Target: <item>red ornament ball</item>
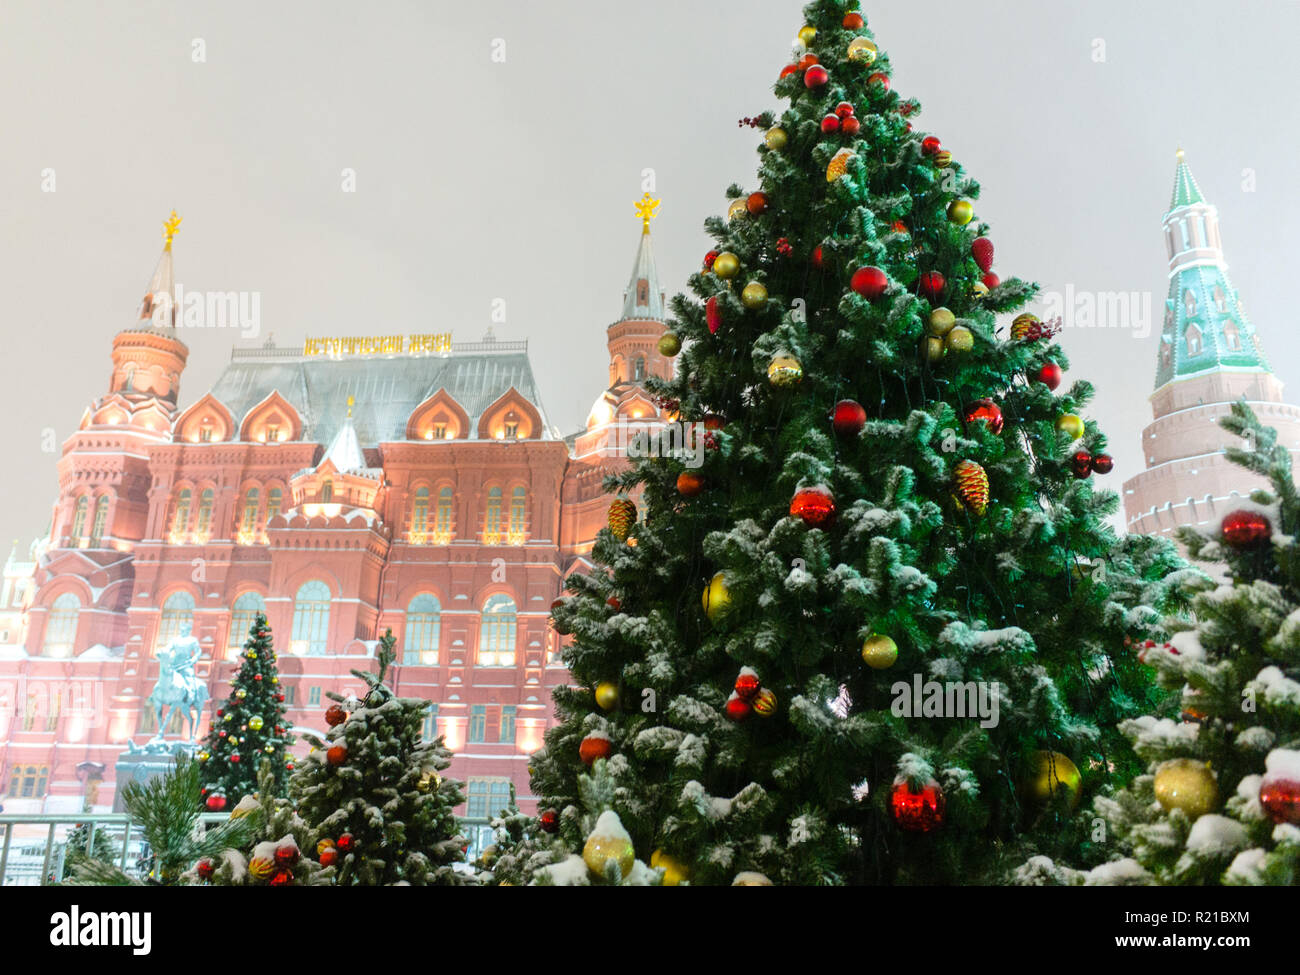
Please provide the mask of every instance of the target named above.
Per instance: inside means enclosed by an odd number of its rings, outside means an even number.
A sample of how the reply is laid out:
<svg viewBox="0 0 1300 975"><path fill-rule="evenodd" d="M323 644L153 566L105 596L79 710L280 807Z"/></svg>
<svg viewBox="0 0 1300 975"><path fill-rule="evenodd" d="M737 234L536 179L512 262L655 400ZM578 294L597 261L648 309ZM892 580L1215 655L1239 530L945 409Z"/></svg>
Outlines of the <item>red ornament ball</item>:
<svg viewBox="0 0 1300 975"><path fill-rule="evenodd" d="M612 752L612 744L609 738L602 735L589 735L582 740L579 747L579 757L587 766L592 766L596 760L609 757Z"/></svg>
<svg viewBox="0 0 1300 975"><path fill-rule="evenodd" d="M829 134L840 130L841 125L841 121L840 117L834 114L828 114L822 120L820 124L821 132Z"/></svg>
<svg viewBox="0 0 1300 975"><path fill-rule="evenodd" d="M1000 284L1000 276L990 271L982 275L981 282L990 290L997 288Z"/></svg>
<svg viewBox="0 0 1300 975"><path fill-rule="evenodd" d="M206 807L211 811L220 811L224 809L227 803L226 796L219 794L211 794L206 801Z"/></svg>
<svg viewBox="0 0 1300 975"><path fill-rule="evenodd" d="M295 844L289 843L285 843L277 846L274 856L276 863L281 866L291 866L296 863L299 858L300 854L299 848Z"/></svg>
<svg viewBox="0 0 1300 975"><path fill-rule="evenodd" d="M707 252L703 261L703 269L707 271L712 269L714 262L721 252L715 249Z"/></svg>
<svg viewBox="0 0 1300 975"><path fill-rule="evenodd" d="M806 53L799 61L797 65L799 70L805 70L811 66L819 63L819 57L811 53Z"/></svg>
<svg viewBox="0 0 1300 975"><path fill-rule="evenodd" d="M856 113L854 107L849 101L842 101L836 105L835 110L836 116L842 119L852 116Z"/></svg>
<svg viewBox="0 0 1300 975"><path fill-rule="evenodd" d="M881 268L873 266L866 266L855 271L850 282L850 286L853 291L869 300L874 300L884 293L888 285L888 276Z"/></svg>
<svg viewBox="0 0 1300 975"><path fill-rule="evenodd" d="M278 703L283 703L285 700L285 695L282 693L278 693L275 698Z"/></svg>
<svg viewBox="0 0 1300 975"><path fill-rule="evenodd" d="M842 25L845 29L854 30L861 29L864 25L864 20L861 14L857 12L846 13L842 21Z"/></svg>
<svg viewBox="0 0 1300 975"><path fill-rule="evenodd" d="M215 863L210 857L204 857L197 862L196 867L196 872L199 877L204 880L210 879L213 875L215 871Z"/></svg>
<svg viewBox="0 0 1300 975"><path fill-rule="evenodd" d="M693 472L687 471L680 474L676 481L676 488L679 494L685 497L693 497L702 493L705 488L705 481L702 476Z"/></svg>
<svg viewBox="0 0 1300 975"><path fill-rule="evenodd" d="M830 491L826 487L817 486L798 490L792 500L789 511L791 516L801 518L810 528L826 528L835 521L836 507Z"/></svg>
<svg viewBox="0 0 1300 975"><path fill-rule="evenodd" d="M981 420L985 422L992 433L997 435L1002 432L1004 425L1004 419L1001 409L989 398L983 398L972 403L965 411L964 418L967 424Z"/></svg>
<svg viewBox="0 0 1300 975"><path fill-rule="evenodd" d="M980 237L971 242L971 255L982 272L990 272L994 258L994 246L991 240L985 237Z"/></svg>
<svg viewBox="0 0 1300 975"><path fill-rule="evenodd" d="M797 72L798 68L797 64L786 64L781 70L779 77L782 79Z"/></svg>
<svg viewBox="0 0 1300 975"><path fill-rule="evenodd" d="M1092 472L1092 463L1093 459L1087 450L1079 450L1071 458L1071 467L1074 477L1078 479L1084 479L1090 476Z"/></svg>
<svg viewBox="0 0 1300 975"><path fill-rule="evenodd" d="M842 120L840 129L843 134L851 136L855 135L860 131L861 123L856 117L851 116Z"/></svg>
<svg viewBox="0 0 1300 975"><path fill-rule="evenodd" d="M735 692L743 701L751 701L759 692L761 685L757 675L749 671L744 671L737 677L734 687Z"/></svg>
<svg viewBox="0 0 1300 975"><path fill-rule="evenodd" d="M706 323L711 334L716 334L721 326L722 320L720 310L718 306L718 295L713 295L705 302L705 311Z"/></svg>
<svg viewBox="0 0 1300 975"><path fill-rule="evenodd" d="M327 867L332 865L337 862L338 852L335 847L330 847L319 853L318 860L322 867Z"/></svg>
<svg viewBox="0 0 1300 975"><path fill-rule="evenodd" d="M939 271L927 271L922 274L918 280L919 291L932 302L937 301L942 295L946 284L944 276Z"/></svg>
<svg viewBox="0 0 1300 975"><path fill-rule="evenodd" d="M1268 542L1272 532L1271 525L1267 517L1256 511L1240 510L1226 515L1221 524L1221 533L1225 541L1235 549L1245 549L1259 546Z"/></svg>
<svg viewBox="0 0 1300 975"><path fill-rule="evenodd" d="M1101 474L1107 474L1111 472L1114 464L1113 459L1110 455L1104 453L1100 453L1093 456L1091 460L1091 468L1094 473Z"/></svg>
<svg viewBox="0 0 1300 975"><path fill-rule="evenodd" d="M229 758L230 762L237 764L241 761L241 757L238 752L232 752Z"/></svg>
<svg viewBox="0 0 1300 975"><path fill-rule="evenodd" d="M923 155L932 156L939 152L941 146L941 142L937 137L931 136L927 136L921 142L921 149Z"/></svg>
<svg viewBox="0 0 1300 975"><path fill-rule="evenodd" d="M746 208L751 215L757 215L765 211L768 206L768 198L766 194L762 192L754 192L747 197L746 204Z"/></svg>
<svg viewBox="0 0 1300 975"><path fill-rule="evenodd" d="M349 832L341 834L335 844L340 853L348 853L353 849L355 842L353 835Z"/></svg>
<svg viewBox="0 0 1300 975"><path fill-rule="evenodd" d="M326 758L329 764L333 766L338 766L342 764L346 761L348 752L346 745L340 743L330 746L326 753Z"/></svg>
<svg viewBox="0 0 1300 975"><path fill-rule="evenodd" d="M1259 796L1260 803L1266 813L1275 824L1289 823L1295 825L1300 825L1300 781L1279 776L1266 775L1261 785Z"/></svg>
<svg viewBox="0 0 1300 975"><path fill-rule="evenodd" d="M752 709L750 703L736 695L732 695L726 702L724 706L724 711L727 718L734 722L739 722L745 720L750 714Z"/></svg>
<svg viewBox="0 0 1300 975"><path fill-rule="evenodd" d="M325 719L328 725L332 727L342 723L347 719L347 714L344 708L338 704L333 704L325 711Z"/></svg>
<svg viewBox="0 0 1300 975"><path fill-rule="evenodd" d="M542 811L539 817L539 824L542 830L548 833L554 833L558 832L559 826L559 813L552 809Z"/></svg>
<svg viewBox="0 0 1300 975"><path fill-rule="evenodd" d="M890 810L895 820L902 829L911 832L927 833L941 826L944 820L945 798L939 785L934 779L918 790L914 790L906 781L895 783L890 796Z"/></svg>
<svg viewBox="0 0 1300 975"><path fill-rule="evenodd" d="M610 595L606 601L606 605L615 612L621 611L621 602L616 595Z"/></svg>
<svg viewBox="0 0 1300 975"><path fill-rule="evenodd" d="M1063 376L1063 372L1060 366L1056 362L1047 361L1040 369L1037 375L1037 380L1047 386L1049 390L1054 390L1060 385Z"/></svg>
<svg viewBox="0 0 1300 975"><path fill-rule="evenodd" d="M804 76L804 83L807 88L812 89L818 88L824 86L829 80L829 74L827 70L819 64L813 64L806 69Z"/></svg>
<svg viewBox="0 0 1300 975"><path fill-rule="evenodd" d="M845 399L836 403L831 416L833 430L838 435L847 437L859 435L864 427L867 420L866 410L856 401L849 399Z"/></svg>
<svg viewBox="0 0 1300 975"><path fill-rule="evenodd" d="M867 80L869 85L879 85L884 91L888 91L890 87L890 80L888 76L882 72L876 72L869 76Z"/></svg>

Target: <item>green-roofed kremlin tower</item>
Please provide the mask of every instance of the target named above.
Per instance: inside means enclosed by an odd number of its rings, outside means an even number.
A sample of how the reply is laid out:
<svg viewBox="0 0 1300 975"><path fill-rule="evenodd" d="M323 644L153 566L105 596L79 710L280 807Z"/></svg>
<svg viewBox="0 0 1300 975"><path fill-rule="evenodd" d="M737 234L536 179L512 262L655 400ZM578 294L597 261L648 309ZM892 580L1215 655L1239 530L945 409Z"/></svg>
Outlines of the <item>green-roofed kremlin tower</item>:
<svg viewBox="0 0 1300 975"><path fill-rule="evenodd" d="M1272 372L1257 333L1228 274L1222 246L1217 209L1206 200L1180 149L1173 192L1163 224L1169 267L1169 285L1157 355L1155 389L1151 397L1153 420L1143 431L1143 450L1148 468L1123 484L1128 531L1169 535L1181 524L1214 524L1262 481L1227 461L1222 451L1230 438L1217 423L1233 402L1244 397L1267 425L1278 428L1280 443L1300 452L1300 410L1283 400L1283 385Z"/></svg>

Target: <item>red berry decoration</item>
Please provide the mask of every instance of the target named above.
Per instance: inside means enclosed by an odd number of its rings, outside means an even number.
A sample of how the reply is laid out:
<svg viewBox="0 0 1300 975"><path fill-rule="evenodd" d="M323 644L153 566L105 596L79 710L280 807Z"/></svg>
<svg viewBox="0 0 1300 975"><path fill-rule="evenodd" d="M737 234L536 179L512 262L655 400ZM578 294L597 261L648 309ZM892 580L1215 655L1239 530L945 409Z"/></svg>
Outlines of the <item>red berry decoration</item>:
<svg viewBox="0 0 1300 975"><path fill-rule="evenodd" d="M705 302L705 311L706 323L711 334L717 334L722 322L721 315L718 305L718 295L713 295Z"/></svg>
<svg viewBox="0 0 1300 975"><path fill-rule="evenodd" d="M1089 477L1092 472L1092 463L1093 459L1087 450L1080 450L1073 455L1071 459L1071 468L1075 478L1082 479Z"/></svg>
<svg viewBox="0 0 1300 975"><path fill-rule="evenodd" d="M337 703L332 705L325 711L325 719L328 725L332 727L343 723L347 717L347 713L343 707Z"/></svg>
<svg viewBox="0 0 1300 975"><path fill-rule="evenodd" d="M868 266L857 269L852 276L850 286L854 292L869 300L874 300L884 293L888 285L888 276L880 267Z"/></svg>
<svg viewBox="0 0 1300 975"><path fill-rule="evenodd" d="M1113 468L1113 458L1109 455L1104 453L1100 453L1093 456L1091 460L1091 469L1095 473L1104 475L1110 473Z"/></svg>
<svg viewBox="0 0 1300 975"><path fill-rule="evenodd" d="M933 156L939 152L941 146L941 142L937 137L931 136L927 136L921 142L921 153L928 156Z"/></svg>
<svg viewBox="0 0 1300 975"><path fill-rule="evenodd" d="M829 74L827 70L819 64L813 64L806 69L804 76L804 83L807 88L814 89L824 86L829 80Z"/></svg>
<svg viewBox="0 0 1300 975"><path fill-rule="evenodd" d="M225 796L220 794L211 794L206 801L206 807L211 811L220 811L225 808L227 801Z"/></svg>
<svg viewBox="0 0 1300 975"><path fill-rule="evenodd" d="M841 124L841 120L836 114L829 114L824 117L820 124L821 132L829 134L840 130Z"/></svg>
<svg viewBox="0 0 1300 975"><path fill-rule="evenodd" d="M1253 548L1268 542L1271 537L1272 530L1269 520L1259 512L1247 510L1240 510L1231 513L1224 518L1221 524L1221 533L1225 541L1234 548L1239 549Z"/></svg>
<svg viewBox="0 0 1300 975"><path fill-rule="evenodd" d="M350 832L346 832L340 835L335 845L339 852L344 853L350 852L354 846L354 837Z"/></svg>
<svg viewBox="0 0 1300 975"><path fill-rule="evenodd" d="M715 249L707 252L703 261L703 269L707 271L712 269L714 262L721 252Z"/></svg>
<svg viewBox="0 0 1300 975"><path fill-rule="evenodd" d="M861 123L856 117L851 116L842 120L840 129L843 134L851 136L855 135L860 131Z"/></svg>
<svg viewBox="0 0 1300 975"><path fill-rule="evenodd" d="M348 752L346 745L341 743L330 746L326 753L326 757L329 764L333 766L337 766L341 765L346 761Z"/></svg>
<svg viewBox="0 0 1300 975"><path fill-rule="evenodd" d="M965 412L964 417L966 423L970 424L978 420L984 421L992 433L997 435L1002 432L1004 424L1003 414L999 407L990 398L983 398L972 403Z"/></svg>
<svg viewBox="0 0 1300 975"><path fill-rule="evenodd" d="M579 758L588 766L592 766L596 760L609 757L612 752L612 744L609 738L603 734L594 733L584 738L580 744L579 751Z"/></svg>
<svg viewBox="0 0 1300 975"><path fill-rule="evenodd" d="M982 272L990 272L994 258L994 246L991 240L985 237L980 237L971 242L971 255Z"/></svg>
<svg viewBox="0 0 1300 975"><path fill-rule="evenodd" d="M742 721L749 716L752 710L750 703L733 693L733 695L729 697L724 706L724 711L728 719L734 722L738 722Z"/></svg>
<svg viewBox="0 0 1300 975"><path fill-rule="evenodd" d="M215 863L210 857L204 857L197 862L196 867L196 872L199 877L204 880L209 880L213 875L215 871Z"/></svg>
<svg viewBox="0 0 1300 975"><path fill-rule="evenodd" d="M276 701L279 703L285 703L285 696L282 692L276 695Z"/></svg>
<svg viewBox="0 0 1300 975"><path fill-rule="evenodd" d="M757 215L765 211L768 205L768 198L766 194L762 192L754 192L747 197L746 204L746 208L751 215Z"/></svg>
<svg viewBox="0 0 1300 975"><path fill-rule="evenodd" d="M867 80L869 85L875 84L880 86L884 91L888 91L890 87L890 80L888 76L881 72L876 72L869 76Z"/></svg>
<svg viewBox="0 0 1300 975"><path fill-rule="evenodd" d="M1000 277L996 274L990 271L985 273L981 279L982 283L990 290L997 288L1000 284Z"/></svg>
<svg viewBox="0 0 1300 975"><path fill-rule="evenodd" d="M852 116L856 113L854 107L849 101L842 101L836 105L835 110L836 116L842 119Z"/></svg>
<svg viewBox="0 0 1300 975"><path fill-rule="evenodd" d="M1038 381L1047 386L1049 390L1054 390L1060 385L1063 376L1063 372L1060 366L1054 362L1048 361L1040 369L1037 376Z"/></svg>
<svg viewBox="0 0 1300 975"><path fill-rule="evenodd" d="M792 500L789 511L791 516L801 518L810 528L824 528L833 523L836 513L836 507L830 491L822 485L798 490Z"/></svg>
<svg viewBox="0 0 1300 975"><path fill-rule="evenodd" d="M848 437L860 434L865 425L867 418L866 410L856 401L849 399L838 401L833 410L831 419L833 429L837 435Z"/></svg>
<svg viewBox="0 0 1300 975"><path fill-rule="evenodd" d="M918 280L919 291L932 302L937 301L942 295L946 284L944 276L939 271L927 271L922 274Z"/></svg>
<svg viewBox="0 0 1300 975"><path fill-rule="evenodd" d="M890 811L901 829L911 832L927 833L941 826L944 820L945 798L939 784L933 779L919 790L914 790L906 781L895 783L890 796Z"/></svg>
<svg viewBox="0 0 1300 975"><path fill-rule="evenodd" d="M745 701L750 701L759 693L761 686L758 676L751 670L747 668L737 677L734 687L734 691L739 698Z"/></svg>
<svg viewBox="0 0 1300 975"><path fill-rule="evenodd" d="M1275 824L1289 823L1295 825L1300 825L1300 780L1288 778L1270 773L1265 776L1261 785L1259 796L1260 803L1266 813Z"/></svg>
<svg viewBox="0 0 1300 975"><path fill-rule="evenodd" d="M542 830L548 833L554 833L558 832L559 826L559 814L553 809L543 810L539 817L539 824Z"/></svg>

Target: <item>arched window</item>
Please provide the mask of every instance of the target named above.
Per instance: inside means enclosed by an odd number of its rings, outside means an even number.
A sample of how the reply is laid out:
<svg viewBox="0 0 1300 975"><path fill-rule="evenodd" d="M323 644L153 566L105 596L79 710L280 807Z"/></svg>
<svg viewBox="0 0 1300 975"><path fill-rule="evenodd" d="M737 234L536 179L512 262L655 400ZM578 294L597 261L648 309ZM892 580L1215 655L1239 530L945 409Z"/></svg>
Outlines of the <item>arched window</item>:
<svg viewBox="0 0 1300 975"><path fill-rule="evenodd" d="M646 376L645 363L644 357L639 356L635 359L634 366L634 375L633 377L635 381L640 381L644 380Z"/></svg>
<svg viewBox="0 0 1300 975"><path fill-rule="evenodd" d="M494 594L486 602L482 608L477 661L478 666L513 666L515 662L516 628L516 604L508 595Z"/></svg>
<svg viewBox="0 0 1300 975"><path fill-rule="evenodd" d="M49 773L49 766L23 765L13 765L8 793L9 798L37 798L45 796Z"/></svg>
<svg viewBox="0 0 1300 975"><path fill-rule="evenodd" d="M1186 289L1184 293L1184 303L1187 316L1195 315L1197 310L1197 302L1194 292L1190 289Z"/></svg>
<svg viewBox="0 0 1300 975"><path fill-rule="evenodd" d="M1216 284L1213 292L1215 304L1219 312L1227 312L1227 305L1226 294L1221 286Z"/></svg>
<svg viewBox="0 0 1300 975"><path fill-rule="evenodd" d="M167 598L163 605L155 646L155 654L166 646L179 635L181 624L187 622L192 623L195 600L187 591L177 591Z"/></svg>
<svg viewBox="0 0 1300 975"><path fill-rule="evenodd" d="M331 593L329 588L323 581L313 580L303 584L296 594L291 639L294 654L318 656L326 653L328 637Z"/></svg>
<svg viewBox="0 0 1300 975"><path fill-rule="evenodd" d="M526 537L527 525L526 507L527 493L523 486L518 486L513 489L511 498L509 530L511 544L523 544Z"/></svg>
<svg viewBox="0 0 1300 975"><path fill-rule="evenodd" d="M122 389L129 390L133 389L136 370L136 363L128 363L124 370L123 376Z"/></svg>
<svg viewBox="0 0 1300 975"><path fill-rule="evenodd" d="M407 608L403 648L403 664L437 665L438 661L440 626L440 603L431 593L421 593L412 599Z"/></svg>
<svg viewBox="0 0 1300 975"><path fill-rule="evenodd" d="M97 499L92 520L90 543L91 548L99 546L105 531L109 500L108 495L102 495Z"/></svg>
<svg viewBox="0 0 1300 975"><path fill-rule="evenodd" d="M1235 323L1230 319L1225 321L1223 331L1226 348L1232 351L1240 350L1241 346L1238 328Z"/></svg>
<svg viewBox="0 0 1300 975"><path fill-rule="evenodd" d="M250 630L258 613L265 613L266 609L263 597L257 592L250 591L242 594L235 600L232 606L228 636L228 657L235 658L249 636Z"/></svg>
<svg viewBox="0 0 1300 975"><path fill-rule="evenodd" d="M89 499L87 495L83 495L77 499L74 510L74 516L70 535L74 546L78 544L84 532Z"/></svg>
<svg viewBox="0 0 1300 975"><path fill-rule="evenodd" d="M175 504L172 527L172 533L178 536L182 535L188 530L190 515L191 497L192 497L190 489L186 488L180 491Z"/></svg>
<svg viewBox="0 0 1300 975"><path fill-rule="evenodd" d="M254 487L247 490L244 499L243 510L240 528L241 534L250 535L256 530L260 498L259 488Z"/></svg>
<svg viewBox="0 0 1300 975"><path fill-rule="evenodd" d="M69 657L73 655L80 607L80 600L73 593L63 593L54 600L48 615L42 648L42 655L53 657Z"/></svg>
<svg viewBox="0 0 1300 975"><path fill-rule="evenodd" d="M1194 356L1199 354L1202 350L1202 337L1199 329L1194 322L1186 330L1185 335L1187 348L1189 356Z"/></svg>
<svg viewBox="0 0 1300 975"><path fill-rule="evenodd" d="M424 541L428 528L429 504L429 490L428 486L422 486L415 493L411 517L411 524L410 533L412 541L419 543Z"/></svg>
<svg viewBox="0 0 1300 975"><path fill-rule="evenodd" d="M205 541L208 537L211 525L214 497L213 489L208 488L203 490L200 496L199 506L197 514L196 535L201 541Z"/></svg>
<svg viewBox="0 0 1300 975"><path fill-rule="evenodd" d="M333 498L333 485L332 480L326 479L323 483L321 490L321 502L327 504L332 502Z"/></svg>
<svg viewBox="0 0 1300 975"><path fill-rule="evenodd" d="M268 493L266 517L267 522L281 513L281 506L283 494L279 487L273 487Z"/></svg>
<svg viewBox="0 0 1300 975"><path fill-rule="evenodd" d="M450 540L452 532L453 516L453 489L449 486L445 486L439 491L436 513L436 529L440 541L444 543Z"/></svg>
<svg viewBox="0 0 1300 975"><path fill-rule="evenodd" d="M484 532L484 543L491 545L499 544L501 539L502 523L502 489L498 486L490 489L488 494Z"/></svg>

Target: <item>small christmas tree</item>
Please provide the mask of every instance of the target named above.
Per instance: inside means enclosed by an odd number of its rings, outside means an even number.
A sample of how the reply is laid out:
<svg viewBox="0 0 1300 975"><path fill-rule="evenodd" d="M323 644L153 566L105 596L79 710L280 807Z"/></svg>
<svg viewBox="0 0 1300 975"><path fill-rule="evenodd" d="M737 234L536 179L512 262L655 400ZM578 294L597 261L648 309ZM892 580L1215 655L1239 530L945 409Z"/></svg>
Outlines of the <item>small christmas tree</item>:
<svg viewBox="0 0 1300 975"><path fill-rule="evenodd" d="M338 885L450 885L464 882L452 865L463 860L464 841L452 810L465 801L459 783L441 776L452 760L441 737L429 743L421 740L427 701L396 697L383 679L395 656L395 639L389 629L379 643L377 674L353 669L353 675L365 681L369 689L358 707L348 714L341 705L345 698L332 692L328 695L334 702L325 715L331 727L325 740L306 735L313 748L304 765L292 776L288 787L300 815L320 838L320 852L337 867Z"/></svg>
<svg viewBox="0 0 1300 975"><path fill-rule="evenodd" d="M274 796L285 796L288 771L293 769L293 759L286 749L294 740L284 726L284 695L280 687L270 627L264 614L258 612L255 617L241 652L240 665L233 678L230 697L215 712L211 728L197 756L202 764L202 799L205 809L217 811L232 807L244 797L256 791L260 768L269 763L271 770L271 791Z"/></svg>
<svg viewBox="0 0 1300 975"><path fill-rule="evenodd" d="M1267 478L1272 489L1253 491L1249 502L1227 514L1214 534L1183 527L1179 536L1195 559L1226 563L1232 582L1200 593L1192 603L1196 622L1162 645L1147 643L1138 651L1165 687L1182 691L1171 715L1161 711L1120 724L1149 770L1116 796L1096 798L1095 809L1109 827L1111 860L1085 872L1059 866L1041 856L1020 870L1019 881L1032 884L1292 885L1300 883L1300 545L1300 498L1293 480L1291 454L1242 401L1220 424L1246 441L1246 447L1229 447L1229 459Z"/></svg>
<svg viewBox="0 0 1300 975"><path fill-rule="evenodd" d="M552 861L549 851L552 839L541 830L539 820L520 811L512 784L508 805L489 821L489 825L493 833L493 842L482 851L476 864L479 870L479 882L486 886L520 885L527 883L535 869Z"/></svg>

